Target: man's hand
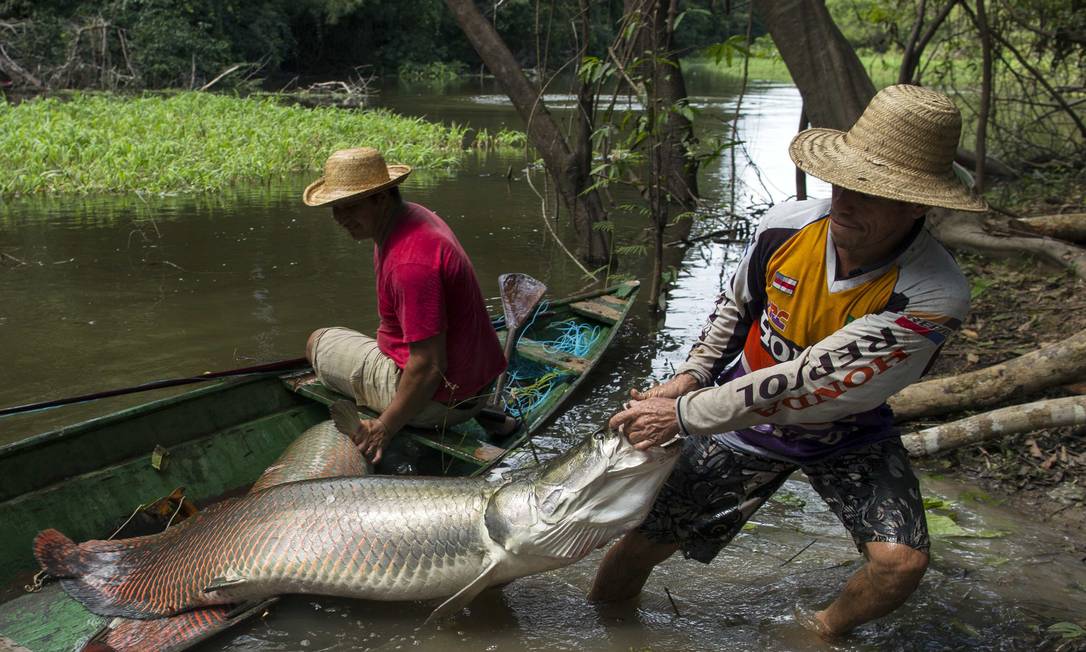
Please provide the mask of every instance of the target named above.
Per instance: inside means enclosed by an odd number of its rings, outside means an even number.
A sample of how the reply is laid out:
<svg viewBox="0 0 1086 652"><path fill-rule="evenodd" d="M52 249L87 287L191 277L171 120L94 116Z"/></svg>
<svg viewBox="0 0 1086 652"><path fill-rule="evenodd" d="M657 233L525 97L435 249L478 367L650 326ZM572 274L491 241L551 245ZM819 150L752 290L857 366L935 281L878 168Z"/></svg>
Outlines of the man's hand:
<svg viewBox="0 0 1086 652"><path fill-rule="evenodd" d="M663 383L654 386L644 391L630 389L630 397L637 401L641 401L650 398L676 398L696 389L700 388L700 383L695 376L688 373L680 373Z"/></svg>
<svg viewBox="0 0 1086 652"><path fill-rule="evenodd" d="M629 402L623 410L612 417L608 424L611 429L624 433L628 439L639 451L668 442L678 434L679 428L676 413L676 398L653 397Z"/></svg>
<svg viewBox="0 0 1086 652"><path fill-rule="evenodd" d="M380 460L384 449L392 439L393 434L388 431L380 418L360 420L358 427L351 432L351 438L364 457L376 465Z"/></svg>

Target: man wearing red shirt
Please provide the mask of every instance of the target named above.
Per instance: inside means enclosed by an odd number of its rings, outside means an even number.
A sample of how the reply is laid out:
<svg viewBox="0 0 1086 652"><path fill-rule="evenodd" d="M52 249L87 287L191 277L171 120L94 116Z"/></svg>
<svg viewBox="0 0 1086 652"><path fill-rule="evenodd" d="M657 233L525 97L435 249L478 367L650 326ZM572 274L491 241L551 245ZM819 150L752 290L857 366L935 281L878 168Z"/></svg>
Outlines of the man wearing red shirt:
<svg viewBox="0 0 1086 652"><path fill-rule="evenodd" d="M398 186L411 171L406 165L386 165L377 149L357 148L334 152L325 164L325 175L305 189L302 200L309 206L330 206L333 218L357 240L374 239L374 260L380 320L376 339L343 327L321 328L309 335L306 353L321 382L380 414L376 419L361 421L352 438L369 460L378 462L386 445L404 425L440 427L468 420L484 406L487 389L506 366L503 352L485 309L479 284L468 256L446 223L426 207L402 201Z"/></svg>

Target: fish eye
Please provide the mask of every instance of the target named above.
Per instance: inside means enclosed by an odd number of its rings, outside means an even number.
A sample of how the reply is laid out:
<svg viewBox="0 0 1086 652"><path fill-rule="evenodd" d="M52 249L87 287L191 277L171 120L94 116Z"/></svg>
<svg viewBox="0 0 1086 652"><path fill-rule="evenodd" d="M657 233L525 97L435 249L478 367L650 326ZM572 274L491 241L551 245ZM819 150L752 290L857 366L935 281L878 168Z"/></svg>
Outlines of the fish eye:
<svg viewBox="0 0 1086 652"><path fill-rule="evenodd" d="M602 441L605 437L605 431L601 429L597 431L593 434L593 438L598 441Z"/></svg>

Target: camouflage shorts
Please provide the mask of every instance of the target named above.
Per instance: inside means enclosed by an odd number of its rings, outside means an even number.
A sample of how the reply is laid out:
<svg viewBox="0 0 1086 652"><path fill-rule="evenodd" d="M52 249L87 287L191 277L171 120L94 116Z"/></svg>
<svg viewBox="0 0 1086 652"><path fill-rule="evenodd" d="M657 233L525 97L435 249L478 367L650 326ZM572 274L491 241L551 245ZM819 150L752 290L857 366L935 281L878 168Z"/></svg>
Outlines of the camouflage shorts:
<svg viewBox="0 0 1086 652"><path fill-rule="evenodd" d="M794 470L802 468L812 485L850 533L858 548L869 542L902 543L919 550L927 550L930 545L919 487L901 440L894 438L844 452L829 459L802 466L737 451L713 437L689 437L684 442L683 455L659 495L640 531L656 543L679 543L686 557L707 563L739 532L745 523L785 481Z"/></svg>

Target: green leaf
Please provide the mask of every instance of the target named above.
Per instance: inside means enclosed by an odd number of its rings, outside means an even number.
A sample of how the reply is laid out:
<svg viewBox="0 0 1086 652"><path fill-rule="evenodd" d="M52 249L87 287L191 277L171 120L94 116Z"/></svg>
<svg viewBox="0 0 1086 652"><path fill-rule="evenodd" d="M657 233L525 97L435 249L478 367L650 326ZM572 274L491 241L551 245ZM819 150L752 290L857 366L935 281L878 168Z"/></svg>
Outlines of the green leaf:
<svg viewBox="0 0 1086 652"><path fill-rule="evenodd" d="M927 524L930 537L939 539L951 537L969 537L969 532L961 527L949 516L937 514L927 514Z"/></svg>
<svg viewBox="0 0 1086 652"><path fill-rule="evenodd" d="M961 492L959 496L959 500L968 504L1000 504L1004 502L1003 499L994 498L989 494L980 490L974 490L970 489Z"/></svg>
<svg viewBox="0 0 1086 652"><path fill-rule="evenodd" d="M643 256L648 253L648 249L647 245L642 244L640 245L624 245L616 247L616 252L621 255L626 256Z"/></svg>
<svg viewBox="0 0 1086 652"><path fill-rule="evenodd" d="M944 499L936 497L926 496L923 499L923 505L926 510L933 509L948 509L951 507L951 503Z"/></svg>
<svg viewBox="0 0 1086 652"><path fill-rule="evenodd" d="M1047 629L1048 633L1056 634L1067 640L1072 640L1086 637L1086 629L1076 623L1063 621L1050 625Z"/></svg>
<svg viewBox="0 0 1086 652"><path fill-rule="evenodd" d="M990 280L979 278L973 281L971 289L971 299L976 299L984 293L992 284Z"/></svg>
<svg viewBox="0 0 1086 652"><path fill-rule="evenodd" d="M675 112L685 118L689 121L693 122L696 116L697 110L693 107L687 104L681 104L675 106Z"/></svg>
<svg viewBox="0 0 1086 652"><path fill-rule="evenodd" d="M771 498L772 501L779 503L785 506L798 509L802 509L806 505L806 501L798 495L785 490L780 490L774 494Z"/></svg>
<svg viewBox="0 0 1086 652"><path fill-rule="evenodd" d="M607 220L602 220L592 224L592 229L596 231L612 233L614 230L614 222Z"/></svg>
<svg viewBox="0 0 1086 652"><path fill-rule="evenodd" d="M1005 532L993 530L966 530L960 526L949 516L939 514L927 513L926 515L929 534L932 538L938 539L953 538L1000 538L1006 536Z"/></svg>

